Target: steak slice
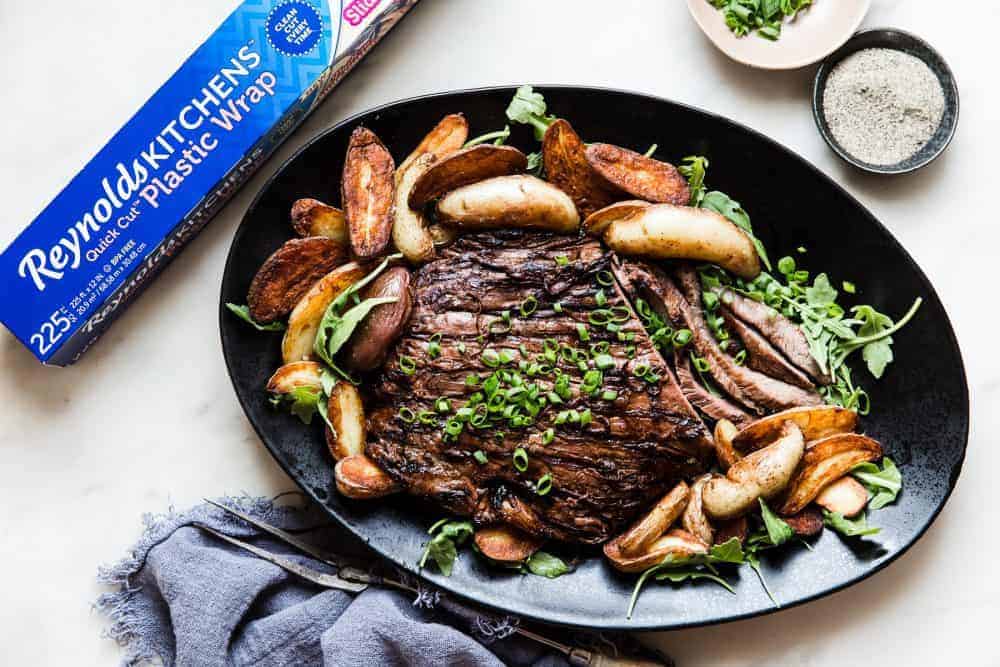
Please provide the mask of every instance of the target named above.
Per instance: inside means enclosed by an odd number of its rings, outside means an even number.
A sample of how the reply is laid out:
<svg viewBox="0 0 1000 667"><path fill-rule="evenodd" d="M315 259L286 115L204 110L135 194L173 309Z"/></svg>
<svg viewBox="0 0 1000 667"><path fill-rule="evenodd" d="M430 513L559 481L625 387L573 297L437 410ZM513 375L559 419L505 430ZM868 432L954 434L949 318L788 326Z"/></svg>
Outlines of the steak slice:
<svg viewBox="0 0 1000 667"><path fill-rule="evenodd" d="M675 356L674 360L679 384L686 398L697 408L710 418L717 421L723 419L730 421L736 426L741 428L751 422L753 418L738 406L720 395L714 395L695 379L691 365L690 357L683 353Z"/></svg>
<svg viewBox="0 0 1000 667"><path fill-rule="evenodd" d="M766 338L734 315L727 308L721 307L722 315L728 328L732 330L742 342L747 352L747 366L762 373L808 390L814 389L814 384L806 374L787 360Z"/></svg>
<svg viewBox="0 0 1000 667"><path fill-rule="evenodd" d="M368 410L366 453L410 494L432 499L454 514L473 517L478 524L509 523L537 536L596 545L616 535L641 511L680 480L704 472L712 452L709 434L607 271L611 253L593 239L506 231L464 236L413 274L413 315L376 381ZM520 397L519 386L546 398L546 403L530 423L515 425L488 401L471 406L482 428L466 420L457 436L447 434L448 422L477 393ZM603 370L603 382L595 397L580 391L585 374L570 357L594 344L614 365ZM559 346L555 366L569 382L561 403L553 406L547 397L558 387L545 352ZM588 323L589 316L613 309L619 331ZM514 451L520 447L528 456L523 472L514 466ZM435 357L427 352L433 336L441 349ZM451 402L447 414L438 413L444 401ZM586 371L595 371L596 359L589 360ZM603 289L603 306L598 306L598 289ZM559 416L573 409L578 418ZM580 324L589 340L581 341Z"/></svg>

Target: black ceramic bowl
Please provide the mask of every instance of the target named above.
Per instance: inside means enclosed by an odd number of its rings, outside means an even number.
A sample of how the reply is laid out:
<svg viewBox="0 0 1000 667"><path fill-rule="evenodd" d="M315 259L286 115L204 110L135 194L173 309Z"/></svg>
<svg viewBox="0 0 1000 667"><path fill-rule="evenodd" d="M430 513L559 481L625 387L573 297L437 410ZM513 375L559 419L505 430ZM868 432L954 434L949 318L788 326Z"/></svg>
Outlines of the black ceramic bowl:
<svg viewBox="0 0 1000 667"><path fill-rule="evenodd" d="M813 89L813 115L818 128L825 141L842 159L858 168L872 173L885 174L900 174L914 171L932 162L948 147L956 130L959 113L959 94L954 76L941 55L922 39L912 34L896 29L881 28L859 32L824 61L816 73ZM845 150L835 139L826 121L823 111L823 97L827 79L832 69L846 57L858 51L870 48L885 48L897 50L913 55L926 63L938 78L944 93L945 107L942 119L936 131L924 146L907 159L892 165L877 165L862 161Z"/></svg>
<svg viewBox="0 0 1000 667"><path fill-rule="evenodd" d="M962 361L945 310L924 274L886 228L835 182L779 144L733 121L673 102L625 92L573 87L542 87L551 113L567 116L587 141L606 141L642 150L656 142L663 160L700 153L712 160L707 182L742 202L774 259L805 245L809 253L797 256L805 269L829 271L835 285L846 279L857 283L860 299L898 318L918 295L925 300L917 316L894 339L895 361L878 383L859 367L855 376L869 389L873 410L862 426L902 468L906 485L897 503L874 513L871 521L883 528L872 540L846 540L826 530L811 550L790 547L764 555L763 573L783 608L826 595L873 574L899 556L922 535L942 507L956 482L964 455L968 426L968 395ZM648 585L630 621L625 614L635 577L618 574L596 552L584 552L575 573L555 579L521 575L489 566L465 547L450 578L428 569L419 574L445 589L480 603L544 622L597 628L662 629L721 622L776 610L749 568L725 573L736 587L736 596L712 584ZM342 161L351 129L362 123L379 135L399 162L443 115L462 111L470 121L472 136L505 126L504 111L514 91L513 87L447 93L393 103L353 117L313 139L278 170L252 203L233 240L222 283L221 302L244 303L251 278L264 260L291 235L288 210L295 199L310 196L337 204ZM332 461L324 442L320 420L307 427L286 412L270 408L264 386L280 363L280 334L256 332L219 305L223 352L239 401L267 449L308 495L380 554L415 573L430 527L443 513L402 496L367 502L346 500L335 491ZM517 126L510 141L526 151L538 149L527 127Z"/></svg>

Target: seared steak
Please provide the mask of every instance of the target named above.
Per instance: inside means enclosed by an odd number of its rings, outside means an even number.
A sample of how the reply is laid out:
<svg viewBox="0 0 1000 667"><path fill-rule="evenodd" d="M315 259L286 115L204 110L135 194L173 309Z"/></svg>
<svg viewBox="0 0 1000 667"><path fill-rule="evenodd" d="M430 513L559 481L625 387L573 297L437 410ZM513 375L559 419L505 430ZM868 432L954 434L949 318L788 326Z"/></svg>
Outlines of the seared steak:
<svg viewBox="0 0 1000 667"><path fill-rule="evenodd" d="M674 360L678 381L683 393L690 403L710 418L717 421L722 419L726 419L738 427L742 427L753 421L752 417L739 407L724 397L712 394L695 378L692 370L690 357L683 353L675 356Z"/></svg>
<svg viewBox="0 0 1000 667"><path fill-rule="evenodd" d="M715 289L724 308L737 318L759 331L775 348L781 352L796 366L807 373L820 384L830 384L830 378L824 374L809 350L808 341L800 328L772 307L741 295L727 288Z"/></svg>
<svg viewBox="0 0 1000 667"><path fill-rule="evenodd" d="M413 312L407 329L384 365L369 402L366 453L410 494L429 498L455 514L473 517L478 524L509 523L535 535L580 543L600 543L614 536L634 517L679 480L705 471L712 445L706 427L682 393L672 373L653 346L610 274L610 253L595 240L534 233L496 232L462 237L413 274ZM525 395L546 399L534 417L526 413ZM603 367L598 390L583 392L583 384L593 385L597 365ZM611 328L601 324L613 313Z"/></svg>
<svg viewBox="0 0 1000 667"><path fill-rule="evenodd" d="M727 327L737 335L747 352L747 366L778 379L806 389L814 389L814 384L806 374L787 360L780 352L773 347L769 341L754 329L735 316L731 311L723 307L722 314Z"/></svg>

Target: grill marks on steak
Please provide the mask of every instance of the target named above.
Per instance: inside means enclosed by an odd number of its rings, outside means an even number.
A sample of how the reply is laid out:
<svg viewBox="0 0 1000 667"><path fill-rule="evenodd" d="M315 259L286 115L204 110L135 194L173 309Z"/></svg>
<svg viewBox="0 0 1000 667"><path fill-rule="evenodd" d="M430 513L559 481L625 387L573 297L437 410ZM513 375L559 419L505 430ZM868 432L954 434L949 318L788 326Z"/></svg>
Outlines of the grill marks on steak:
<svg viewBox="0 0 1000 667"><path fill-rule="evenodd" d="M576 328L596 308L597 272L610 268L609 253L595 240L532 233L496 232L463 237L413 274L414 307L406 335L399 340L377 382L368 415L367 453L410 494L428 497L455 514L473 516L481 524L507 522L535 535L579 543L600 543L610 538L678 480L703 472L711 444L708 432L634 315L622 324L622 331L634 334L635 357L627 360L624 343L598 326L589 326L590 342L580 342ZM432 424L404 423L398 409L434 410L434 401L444 395L458 409L477 388L465 384L470 372L485 378L493 371L480 360L484 348L512 350L516 361L506 367L516 369L522 344L531 362L543 352L546 337L580 348L606 339L616 367L605 371L602 388L619 392L614 402L578 395L583 372L565 361L559 365L571 380L572 398L562 405L546 407L530 427L512 429L504 423L479 431L467 425L456 441L445 441L441 419ZM559 409L591 409L594 418L588 426L552 424ZM629 306L617 287L605 287L607 308ZM524 473L515 470L511 457L517 446L526 449L530 463ZM552 476L552 490L545 496L536 495L532 485L545 474ZM634 376L633 369L642 363L661 377L655 384ZM433 334L441 334L441 355L431 360L425 349ZM402 354L418 361L415 373L403 374L397 361ZM519 306L530 296L538 300L537 312L520 318ZM550 374L525 379L548 391L554 379ZM543 434L548 427L555 428L555 440L544 445ZM506 309L512 316L508 332L500 314ZM488 457L482 466L472 456L478 449ZM556 260L562 254L569 260L563 267ZM562 304L561 314L552 309L555 302ZM465 354L458 352L458 342L465 343Z"/></svg>

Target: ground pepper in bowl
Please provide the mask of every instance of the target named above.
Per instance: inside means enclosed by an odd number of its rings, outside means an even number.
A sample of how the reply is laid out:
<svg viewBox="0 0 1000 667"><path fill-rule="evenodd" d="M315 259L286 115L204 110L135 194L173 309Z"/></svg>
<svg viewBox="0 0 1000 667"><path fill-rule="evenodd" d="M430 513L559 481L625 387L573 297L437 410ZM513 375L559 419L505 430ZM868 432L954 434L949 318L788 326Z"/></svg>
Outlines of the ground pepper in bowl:
<svg viewBox="0 0 1000 667"><path fill-rule="evenodd" d="M851 54L838 63L829 74L823 90L822 112L834 140L848 153L857 159L873 165L895 165L916 154L934 135L941 122L945 109L945 96L939 79L927 64L917 57L896 49L868 48Z"/></svg>

